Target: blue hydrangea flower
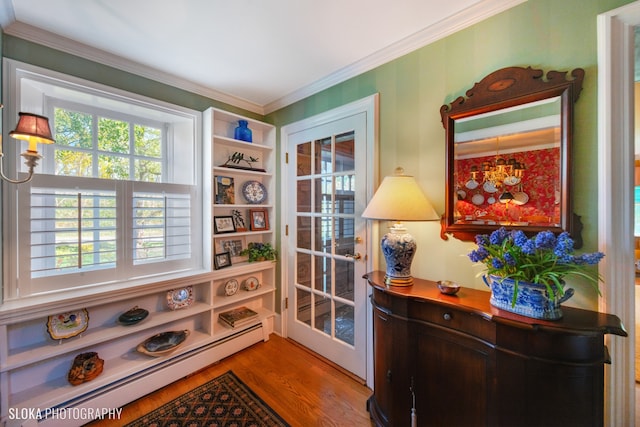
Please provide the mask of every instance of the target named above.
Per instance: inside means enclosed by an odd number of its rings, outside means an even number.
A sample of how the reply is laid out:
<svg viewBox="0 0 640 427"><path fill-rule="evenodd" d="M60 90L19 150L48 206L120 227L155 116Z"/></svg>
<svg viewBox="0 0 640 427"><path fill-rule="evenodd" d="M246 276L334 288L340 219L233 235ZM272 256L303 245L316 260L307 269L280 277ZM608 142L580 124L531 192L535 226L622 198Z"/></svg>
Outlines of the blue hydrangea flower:
<svg viewBox="0 0 640 427"><path fill-rule="evenodd" d="M535 254L536 250L535 240L530 239L526 241L522 247L522 252L527 255L531 255Z"/></svg>
<svg viewBox="0 0 640 427"><path fill-rule="evenodd" d="M514 242L516 246L521 247L523 247L525 243L529 240L526 235L522 230L517 230L512 233L512 237Z"/></svg>
<svg viewBox="0 0 640 427"><path fill-rule="evenodd" d="M536 235L535 240L535 244L536 248L541 249L553 249L556 244L556 238L554 233L550 231L542 231Z"/></svg>
<svg viewBox="0 0 640 427"><path fill-rule="evenodd" d="M571 238L567 232L563 232L558 236L555 248L554 249L554 253L558 258L558 262L563 263L569 263L573 262L574 258L572 254L574 247L574 242Z"/></svg>
<svg viewBox="0 0 640 427"><path fill-rule="evenodd" d="M502 245L502 244L509 234L505 228L503 227L502 227L492 232L489 238L489 240L490 244L495 245Z"/></svg>
<svg viewBox="0 0 640 427"><path fill-rule="evenodd" d="M468 254L468 256L472 262L479 262L485 260L489 255L489 253L486 248L481 246L477 250L473 250L472 252Z"/></svg>
<svg viewBox="0 0 640 427"><path fill-rule="evenodd" d="M605 256L602 252L596 252L594 253L589 253L583 254L578 257L576 257L575 261L579 264L594 265L598 264L601 259Z"/></svg>
<svg viewBox="0 0 640 427"><path fill-rule="evenodd" d="M489 245L489 237L486 235L476 235L475 238L476 244L480 246L485 246Z"/></svg>
<svg viewBox="0 0 640 427"><path fill-rule="evenodd" d="M493 268L500 269L504 267L504 263L498 258L493 258L492 260L492 264Z"/></svg>
<svg viewBox="0 0 640 427"><path fill-rule="evenodd" d="M517 263L517 261L513 254L508 252L504 254L504 259L507 265L511 266L515 266Z"/></svg>
<svg viewBox="0 0 640 427"><path fill-rule="evenodd" d="M602 252L588 253L577 256L573 254L574 248L574 242L567 232L560 233L557 237L552 231L542 231L530 238L521 230L508 231L503 227L494 231L489 235L480 235L476 236L477 249L467 254L472 262L482 262L485 266L488 274L503 277L515 278L519 280L539 283L562 290L558 282L563 280L565 276L576 274L589 279L598 291L598 281L602 279L590 266L597 264L604 256Z"/></svg>

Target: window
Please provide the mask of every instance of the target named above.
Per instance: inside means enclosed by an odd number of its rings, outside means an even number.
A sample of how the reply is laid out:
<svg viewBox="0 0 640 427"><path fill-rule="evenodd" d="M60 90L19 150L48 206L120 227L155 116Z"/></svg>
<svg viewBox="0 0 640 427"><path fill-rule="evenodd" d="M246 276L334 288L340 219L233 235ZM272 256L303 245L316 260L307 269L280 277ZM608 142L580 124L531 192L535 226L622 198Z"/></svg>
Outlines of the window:
<svg viewBox="0 0 640 427"><path fill-rule="evenodd" d="M100 114L81 111L87 109L79 106L65 108L63 103L58 100L49 100L53 106L54 130L56 141L53 167L45 172L57 175L91 177L107 179L132 180L150 182L163 182L163 154L166 143L164 128L166 124L159 122L150 122L144 123L137 117L110 118L107 111Z"/></svg>
<svg viewBox="0 0 640 427"><path fill-rule="evenodd" d="M5 59L9 63L15 86L10 92L16 96L10 104L16 111L29 111L49 117L56 144L38 146L44 156L32 181L15 187L3 209L9 219L6 231L16 243L16 250L6 255L11 266L5 274L5 299L13 299L40 293L138 280L148 277L202 269L202 192L197 191L201 172L197 160L200 113L110 89ZM16 158L20 147L16 144L15 152L5 158ZM42 105L41 111L34 111L33 105ZM21 167L17 161L13 167L18 173Z"/></svg>

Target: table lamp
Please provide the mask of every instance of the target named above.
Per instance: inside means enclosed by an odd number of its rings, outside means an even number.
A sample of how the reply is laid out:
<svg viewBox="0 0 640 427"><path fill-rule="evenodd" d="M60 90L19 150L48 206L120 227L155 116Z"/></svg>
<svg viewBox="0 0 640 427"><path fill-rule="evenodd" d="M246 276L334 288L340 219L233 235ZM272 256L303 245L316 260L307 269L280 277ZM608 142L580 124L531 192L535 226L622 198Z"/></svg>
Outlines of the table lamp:
<svg viewBox="0 0 640 427"><path fill-rule="evenodd" d="M414 239L403 225L401 221L423 221L440 220L439 216L418 185L413 176L404 175L404 169L397 168L393 176L386 176L362 214L362 218L381 220L387 220L395 222L388 233L383 236L381 246L386 263L385 284L396 286L411 286L413 282L410 269L417 246Z"/></svg>

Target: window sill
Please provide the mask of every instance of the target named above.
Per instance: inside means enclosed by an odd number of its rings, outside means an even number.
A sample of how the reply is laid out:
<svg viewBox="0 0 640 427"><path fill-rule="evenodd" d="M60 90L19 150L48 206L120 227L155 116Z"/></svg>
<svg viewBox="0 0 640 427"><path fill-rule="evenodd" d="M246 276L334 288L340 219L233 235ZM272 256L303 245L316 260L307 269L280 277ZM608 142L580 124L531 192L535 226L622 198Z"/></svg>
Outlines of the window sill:
<svg viewBox="0 0 640 427"><path fill-rule="evenodd" d="M0 305L0 325L9 320L37 318L76 309L86 308L106 303L130 298L135 295L146 292L152 289L158 291L169 290L175 287L197 284L202 281L209 280L213 272L204 269L141 278L124 282L103 283L62 291L45 293L3 301Z"/></svg>

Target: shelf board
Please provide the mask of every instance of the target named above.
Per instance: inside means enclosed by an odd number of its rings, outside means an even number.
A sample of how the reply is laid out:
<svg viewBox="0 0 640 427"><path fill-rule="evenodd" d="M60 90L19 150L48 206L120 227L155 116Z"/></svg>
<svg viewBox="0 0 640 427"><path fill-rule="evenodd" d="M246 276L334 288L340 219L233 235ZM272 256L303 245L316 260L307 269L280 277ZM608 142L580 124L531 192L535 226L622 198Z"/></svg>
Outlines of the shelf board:
<svg viewBox="0 0 640 427"><path fill-rule="evenodd" d="M238 232L227 233L213 234L213 238L215 239L226 238L237 236L246 236L250 235L267 234L273 233L273 230L269 229L269 230L254 231Z"/></svg>
<svg viewBox="0 0 640 427"><path fill-rule="evenodd" d="M218 309L235 304L271 293L275 291L274 285L262 285L259 289L252 291L248 291L241 289L234 295L230 296L217 296L213 306L214 306L214 309Z"/></svg>
<svg viewBox="0 0 640 427"><path fill-rule="evenodd" d="M248 123L250 128L253 128L258 130L267 131L275 130L275 126L272 124L248 117L227 111L216 108L211 108L211 111L216 120L222 121L235 124L239 120L246 120Z"/></svg>
<svg viewBox="0 0 640 427"><path fill-rule="evenodd" d="M25 348L18 348L11 352L5 365L1 367L0 371L6 371L26 366L50 358L73 352L81 351L91 346L119 338L192 316L211 310L211 305L197 301L193 306L180 310L151 313L147 319L135 325L125 326L116 323L112 326L101 326L93 328L89 328L79 336L62 342L51 340L44 344L40 344Z"/></svg>
<svg viewBox="0 0 640 427"><path fill-rule="evenodd" d="M264 208L269 209L273 207L273 205L271 204L218 204L214 203L213 206L214 209L223 208L231 209L244 208L249 208L247 209L256 208Z"/></svg>
<svg viewBox="0 0 640 427"><path fill-rule="evenodd" d="M254 176L272 177L273 173L250 170L231 168L226 167L222 166L215 166L211 169L213 169L215 175L222 174L226 174Z"/></svg>
<svg viewBox="0 0 640 427"><path fill-rule="evenodd" d="M199 348L213 341L212 336L202 331L192 331L184 344L168 355L157 357L153 357L142 354L132 349L124 355L104 361L104 371L98 377L91 381L76 386L72 386L67 380L65 375L30 388L21 392L10 394L10 406L29 408L46 408L56 406L96 389L109 386L113 383L151 368L177 356Z"/></svg>
<svg viewBox="0 0 640 427"><path fill-rule="evenodd" d="M233 146L239 148L250 148L262 150L269 151L273 150L273 147L261 143L249 142L242 141L227 137L226 136L214 135L214 139L215 139L214 143L221 143L227 145Z"/></svg>
<svg viewBox="0 0 640 427"><path fill-rule="evenodd" d="M217 280L234 277L245 274L248 274L275 268L275 261L260 261L256 262L243 262L235 264L229 267L213 271L213 279Z"/></svg>

